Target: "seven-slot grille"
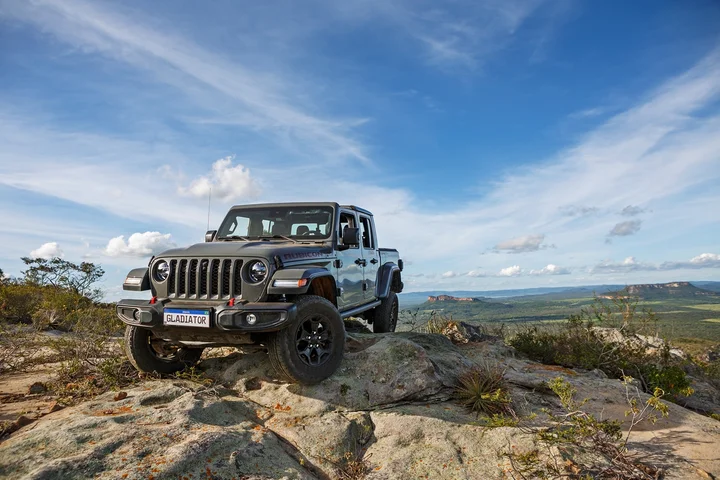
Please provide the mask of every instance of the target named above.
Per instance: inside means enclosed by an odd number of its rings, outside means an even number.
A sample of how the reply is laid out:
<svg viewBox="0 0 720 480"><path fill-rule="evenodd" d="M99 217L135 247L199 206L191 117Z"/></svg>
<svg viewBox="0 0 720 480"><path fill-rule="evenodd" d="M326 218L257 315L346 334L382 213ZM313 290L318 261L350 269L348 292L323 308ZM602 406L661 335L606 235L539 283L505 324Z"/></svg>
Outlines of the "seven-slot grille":
<svg viewBox="0 0 720 480"><path fill-rule="evenodd" d="M169 261L170 270L168 280L168 297L173 298L198 299L217 299L235 297L241 295L242 277L241 273L243 260L194 258L192 259L173 259Z"/></svg>

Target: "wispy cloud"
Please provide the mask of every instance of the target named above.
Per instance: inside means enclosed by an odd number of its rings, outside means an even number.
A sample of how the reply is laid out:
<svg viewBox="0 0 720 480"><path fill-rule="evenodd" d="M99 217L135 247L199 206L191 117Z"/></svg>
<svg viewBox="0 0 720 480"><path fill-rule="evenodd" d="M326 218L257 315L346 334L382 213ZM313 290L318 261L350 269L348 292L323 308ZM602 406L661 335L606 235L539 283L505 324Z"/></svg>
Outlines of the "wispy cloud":
<svg viewBox="0 0 720 480"><path fill-rule="evenodd" d="M642 208L638 206L629 205L625 207L624 207L620 213L621 215L626 216L635 216L643 213L647 211L647 210Z"/></svg>
<svg viewBox="0 0 720 480"><path fill-rule="evenodd" d="M548 245L543 244L546 235L540 234L536 235L528 235L511 239L498 243L495 247L495 251L506 253L520 253L537 251L543 248L548 248Z"/></svg>
<svg viewBox="0 0 720 480"><path fill-rule="evenodd" d="M543 4L545 0L493 0L478 2L465 0L443 4L413 1L386 2L379 0L366 2L346 2L341 6L334 5L333 8L356 12L356 16L375 22L384 22L394 26L421 47L421 55L428 65L444 70L477 70L494 54L502 50L511 42L514 35L527 19Z"/></svg>
<svg viewBox="0 0 720 480"><path fill-rule="evenodd" d="M619 222L612 228L608 234L609 237L618 236L627 236L636 234L640 229L642 224L642 220L631 220L629 221Z"/></svg>
<svg viewBox="0 0 720 480"><path fill-rule="evenodd" d="M590 215L597 214L599 210L597 207L584 206L576 205L568 205L559 207L559 211L564 215L572 217L578 217Z"/></svg>
<svg viewBox="0 0 720 480"><path fill-rule="evenodd" d="M203 100L213 99L216 110L245 113L234 118L235 123L240 117L247 128L266 133L286 143L291 140L291 148L301 148L331 158L351 158L369 162L365 147L348 133L346 122L325 118L310 112L293 99L300 96L293 87L293 83L285 81L272 73L236 63L168 30L155 28L136 16L132 17L82 0L40 0L36 2L5 2L1 15L35 25L62 41L80 48L86 53L93 52L152 73L156 80L165 82L191 96L197 95L200 88ZM233 109L228 110L229 101Z"/></svg>

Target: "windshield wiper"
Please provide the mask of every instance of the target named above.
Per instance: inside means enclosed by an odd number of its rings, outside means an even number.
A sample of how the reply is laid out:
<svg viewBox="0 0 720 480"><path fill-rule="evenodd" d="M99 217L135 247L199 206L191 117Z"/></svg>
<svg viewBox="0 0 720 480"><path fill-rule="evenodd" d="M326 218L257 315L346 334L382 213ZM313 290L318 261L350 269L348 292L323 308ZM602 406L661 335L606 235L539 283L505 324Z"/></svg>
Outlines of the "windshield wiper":
<svg viewBox="0 0 720 480"><path fill-rule="evenodd" d="M288 240L293 242L294 243L299 243L298 241L290 237L282 235L276 234L275 235L267 236L261 236L258 238L278 238Z"/></svg>
<svg viewBox="0 0 720 480"><path fill-rule="evenodd" d="M248 237L237 235L231 235L227 236L221 237L221 240L225 240L240 239L244 241L250 241Z"/></svg>

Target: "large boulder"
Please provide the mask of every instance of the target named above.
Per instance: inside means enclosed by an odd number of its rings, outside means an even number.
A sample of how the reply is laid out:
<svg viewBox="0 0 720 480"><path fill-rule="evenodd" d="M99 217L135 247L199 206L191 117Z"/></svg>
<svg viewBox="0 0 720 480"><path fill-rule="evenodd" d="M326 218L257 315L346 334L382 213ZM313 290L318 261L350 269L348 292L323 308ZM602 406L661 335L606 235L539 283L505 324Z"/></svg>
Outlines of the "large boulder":
<svg viewBox="0 0 720 480"><path fill-rule="evenodd" d="M504 366L518 413L539 415L534 422L541 422L544 409L560 413L558 399L547 392L546 381L561 375L577 388L579 398L590 398L587 407L596 414L623 420L627 408L623 384L595 372L579 372L518 359L498 338L455 345L441 335L409 333L376 335L349 333L344 361L337 373L317 386L298 386L277 381L263 349L255 349L203 361L199 366L220 383L208 388L187 381L167 380L146 382L119 395L112 391L88 402L50 414L10 435L0 446L0 478L15 479L167 479L313 479L354 478L383 479L410 479L503 478L510 467L507 452L528 452L537 447L534 435L526 428L505 427L488 429L480 419L450 399L457 375L478 362L499 362ZM671 458L668 478L686 478L696 470L718 473L720 464L715 458L714 446L720 441L720 423L671 404L671 417L636 434L643 440L632 444L637 449ZM681 433L690 443L664 442Z"/></svg>

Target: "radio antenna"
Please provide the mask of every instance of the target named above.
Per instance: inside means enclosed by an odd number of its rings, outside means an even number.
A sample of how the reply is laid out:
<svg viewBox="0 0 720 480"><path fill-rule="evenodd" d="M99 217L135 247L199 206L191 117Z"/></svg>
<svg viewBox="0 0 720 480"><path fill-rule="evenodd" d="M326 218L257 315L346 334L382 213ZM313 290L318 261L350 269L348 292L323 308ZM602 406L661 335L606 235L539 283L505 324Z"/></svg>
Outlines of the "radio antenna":
<svg viewBox="0 0 720 480"><path fill-rule="evenodd" d="M208 198L208 209L207 222L207 226L206 231L209 231L210 219L211 199L211 187L209 187Z"/></svg>

